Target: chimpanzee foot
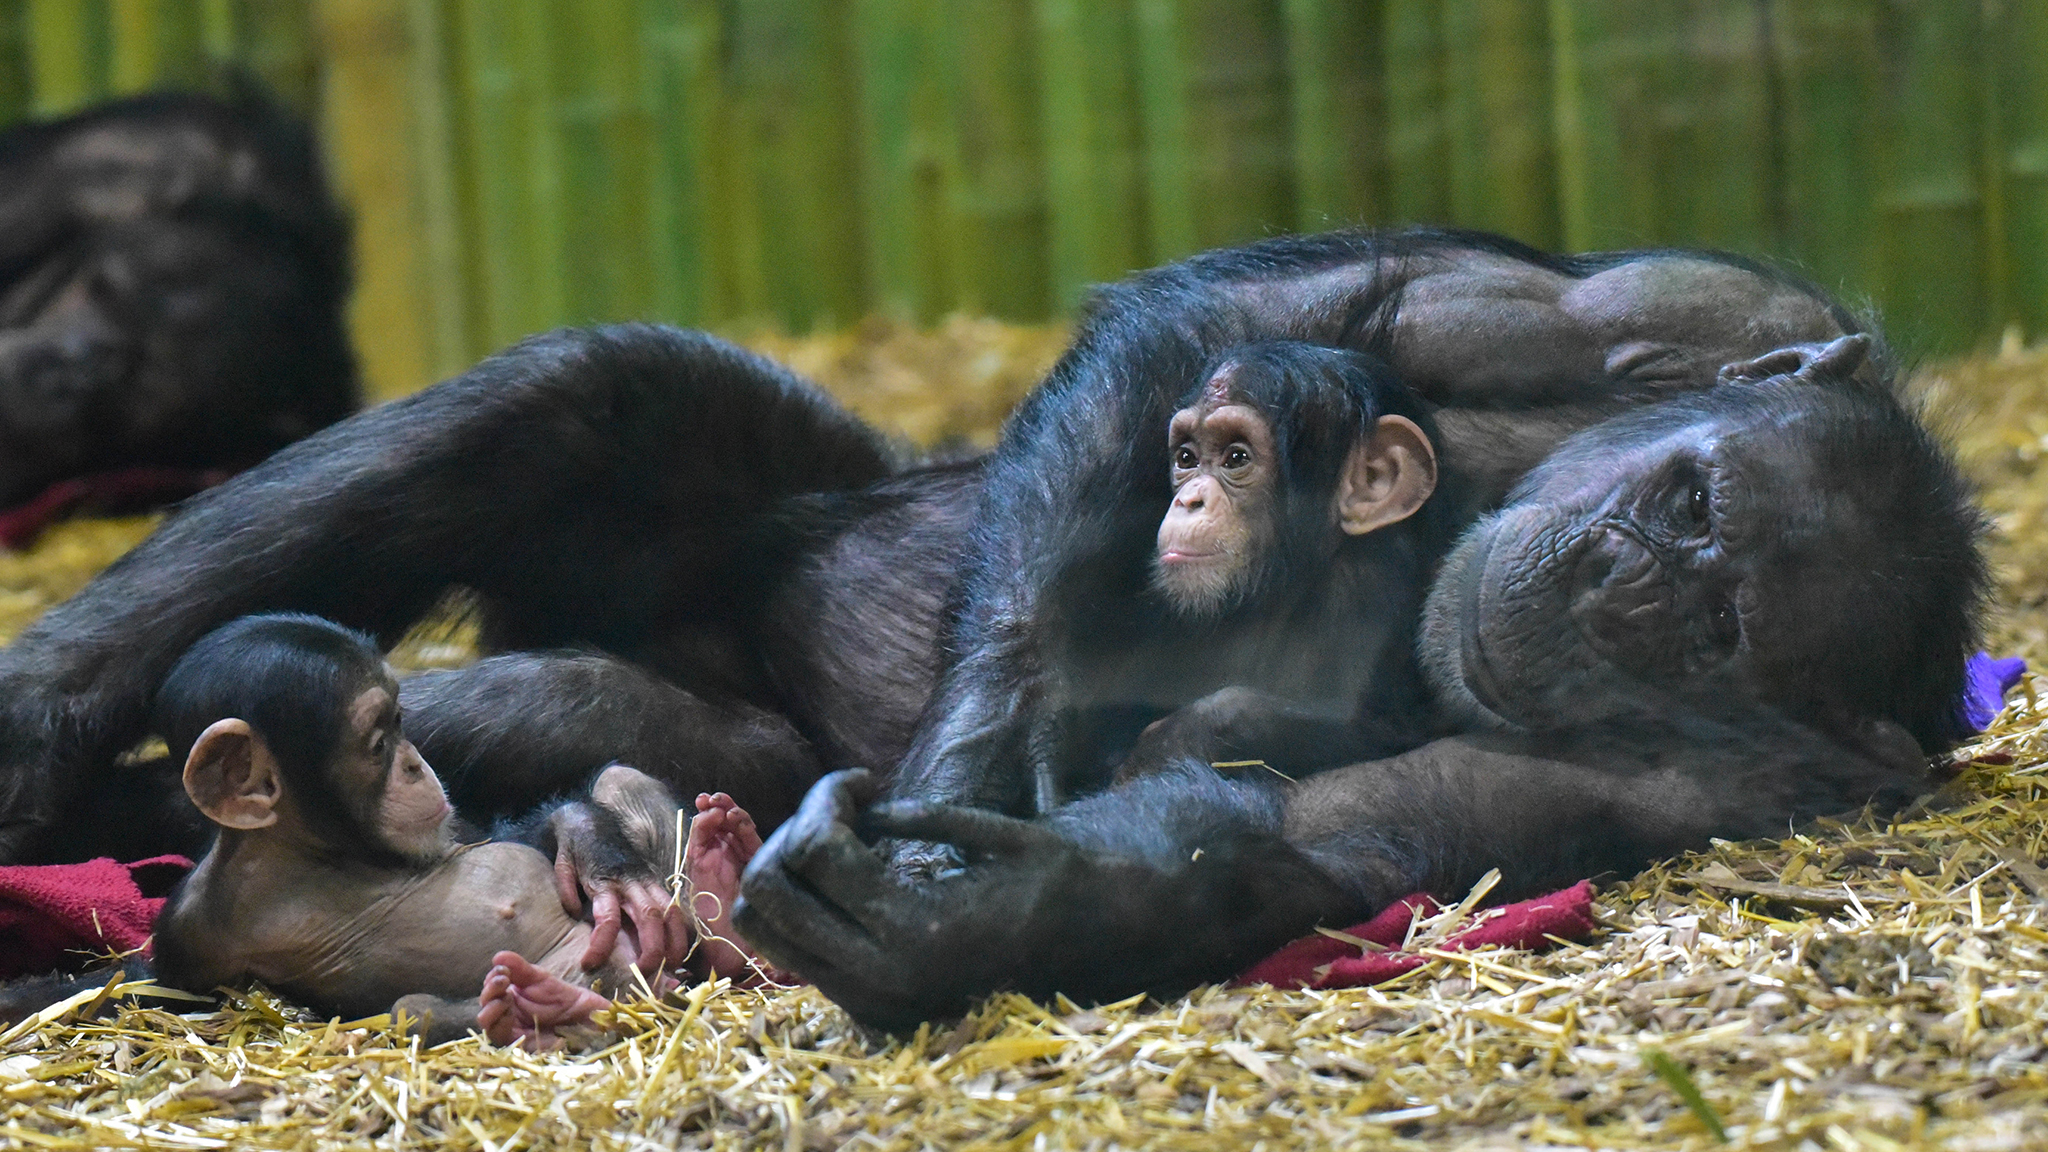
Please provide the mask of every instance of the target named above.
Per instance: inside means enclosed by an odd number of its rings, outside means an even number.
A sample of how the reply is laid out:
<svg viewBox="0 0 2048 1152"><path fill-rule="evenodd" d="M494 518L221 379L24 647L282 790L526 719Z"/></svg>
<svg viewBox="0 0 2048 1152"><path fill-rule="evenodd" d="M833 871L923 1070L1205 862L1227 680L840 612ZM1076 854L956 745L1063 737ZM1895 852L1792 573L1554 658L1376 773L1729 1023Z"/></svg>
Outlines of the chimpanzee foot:
<svg viewBox="0 0 2048 1152"><path fill-rule="evenodd" d="M692 917L706 973L746 983L756 983L755 976L776 979L782 974L767 971L731 923L732 909L738 898L742 872L763 846L751 816L726 793L700 794L695 801L697 815L692 819L684 856L684 870Z"/></svg>
<svg viewBox="0 0 2048 1152"><path fill-rule="evenodd" d="M589 1021L595 1012L611 1006L608 999L589 989L564 981L528 962L516 952L498 952L479 996L477 1022L491 1042L505 1047L515 1044L530 1051L548 1051L563 1043L557 1030Z"/></svg>

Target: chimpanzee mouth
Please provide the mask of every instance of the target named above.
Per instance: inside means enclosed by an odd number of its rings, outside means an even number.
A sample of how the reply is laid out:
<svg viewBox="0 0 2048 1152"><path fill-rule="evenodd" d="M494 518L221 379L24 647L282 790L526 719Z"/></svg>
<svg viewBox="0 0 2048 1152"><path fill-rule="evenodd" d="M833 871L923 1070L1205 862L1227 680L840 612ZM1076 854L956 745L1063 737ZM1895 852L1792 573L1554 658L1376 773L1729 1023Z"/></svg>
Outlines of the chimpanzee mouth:
<svg viewBox="0 0 2048 1152"><path fill-rule="evenodd" d="M1575 628L1594 652L1625 666L1656 663L1655 655L1664 649L1674 616L1676 592L1670 578L1671 563L1631 523L1607 519L1591 526L1583 538L1583 546L1570 574L1570 614Z"/></svg>

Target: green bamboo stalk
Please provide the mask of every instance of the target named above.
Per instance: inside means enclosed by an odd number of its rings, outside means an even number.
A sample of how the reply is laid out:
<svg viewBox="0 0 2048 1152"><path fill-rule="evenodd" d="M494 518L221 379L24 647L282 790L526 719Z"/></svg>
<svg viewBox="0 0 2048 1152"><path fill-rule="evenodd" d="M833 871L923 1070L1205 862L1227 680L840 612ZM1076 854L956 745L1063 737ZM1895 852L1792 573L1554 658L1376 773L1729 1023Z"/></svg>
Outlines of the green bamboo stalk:
<svg viewBox="0 0 2048 1152"><path fill-rule="evenodd" d="M853 322L863 310L861 220L857 209L858 167L853 144L856 122L849 12L833 0L762 0L734 9L733 77L754 151L755 193L764 227L761 233L762 267L773 312L794 331Z"/></svg>
<svg viewBox="0 0 2048 1152"><path fill-rule="evenodd" d="M1774 0L1770 13L1780 97L1778 160L1786 225L1783 254L1799 261L1818 282L1857 299L1880 287L1880 237L1874 192L1880 167L1875 126L1880 101L1876 8L1869 0Z"/></svg>
<svg viewBox="0 0 2048 1152"><path fill-rule="evenodd" d="M1908 346L1943 352L1965 349L1982 334L1985 300L1980 140L1975 131L1958 131L1958 109L1979 109L1984 53L1975 6L1934 5L1915 9L1889 31L1890 71L1899 81L1888 88L1884 115L1889 153L1880 174L1880 228L1884 235L1884 294L1892 332L1906 335Z"/></svg>
<svg viewBox="0 0 2048 1152"><path fill-rule="evenodd" d="M1673 159L1658 150L1656 126L1664 113L1654 108L1656 63L1678 46L1666 20L1666 6L1633 4L1632 0L1553 0L1548 4L1552 135L1555 142L1555 185L1559 217L1558 244L1576 251L1638 246L1658 241L1658 176ZM1696 168L1701 158L1691 157L1678 162L1686 172Z"/></svg>
<svg viewBox="0 0 2048 1152"><path fill-rule="evenodd" d="M130 93L145 90L155 85L162 65L163 6L160 0L110 0L109 23L112 46L109 74L109 88L116 93Z"/></svg>
<svg viewBox="0 0 2048 1152"><path fill-rule="evenodd" d="M557 53L557 117L561 141L565 292L569 316L578 320L646 318L654 309L653 262L642 227L647 214L651 157L651 127L642 100L638 53L620 51L633 42L638 29L637 0L581 0L573 6L555 6L549 32Z"/></svg>
<svg viewBox="0 0 2048 1152"><path fill-rule="evenodd" d="M2003 189L2003 229L1987 238L2003 258L2009 279L2003 309L1991 317L1998 326L2017 326L2023 335L2037 339L2048 332L2048 263L2041 254L2048 251L2048 74L2044 74L2044 61L2048 61L2048 10L2037 4L2006 5L1988 40L1996 57L1994 98L2002 110L2003 150L1999 158Z"/></svg>
<svg viewBox="0 0 2048 1152"><path fill-rule="evenodd" d="M649 246L654 255L654 313L671 322L702 325L711 321L716 295L707 234L714 219L711 166L720 107L716 73L717 11L713 4L673 0L641 0L644 102L653 115L653 156L646 221Z"/></svg>
<svg viewBox="0 0 2048 1152"><path fill-rule="evenodd" d="M1137 91L1142 135L1148 254L1153 262L1175 259L1200 249L1194 200L1197 181L1189 122L1191 95L1184 58L1182 7L1176 0L1135 0L1133 21L1138 63Z"/></svg>
<svg viewBox="0 0 2048 1152"><path fill-rule="evenodd" d="M281 3L276 0L237 0L235 25L237 29L240 61L282 100L301 111L309 112L315 107L319 78L319 64L314 48L310 3Z"/></svg>
<svg viewBox="0 0 2048 1152"><path fill-rule="evenodd" d="M1679 242L1760 253L1776 246L1772 177L1774 170L1770 52L1759 5L1708 4L1684 10L1673 25L1658 62L1658 103L1667 110L1658 171L1659 234Z"/></svg>
<svg viewBox="0 0 2048 1152"><path fill-rule="evenodd" d="M861 173L865 273L873 309L898 319L932 319L951 301L941 233L942 165L939 157L941 108L929 6L916 0L860 0L855 6L854 37L860 84Z"/></svg>
<svg viewBox="0 0 2048 1152"><path fill-rule="evenodd" d="M233 0L199 0L199 17L203 49L209 61L216 64L232 60L237 56L238 42L238 18Z"/></svg>
<svg viewBox="0 0 2048 1152"><path fill-rule="evenodd" d="M940 121L947 218L945 242L952 254L954 296L949 306L974 313L1028 321L1042 320L1051 314L1049 239L1035 41L1030 0L951 0L933 9L947 115Z"/></svg>
<svg viewBox="0 0 2048 1152"><path fill-rule="evenodd" d="M1449 221L1451 215L1445 82L1445 55L1442 16L1437 0L1385 0L1383 37L1389 212L1391 221L1409 223Z"/></svg>
<svg viewBox="0 0 2048 1152"><path fill-rule="evenodd" d="M1286 229L1292 222L1292 149L1289 140L1286 32L1276 6L1246 6L1237 0L1178 0L1178 19L1182 101L1189 145L1186 185L1191 194L1195 227L1193 250L1237 243Z"/></svg>
<svg viewBox="0 0 2048 1152"><path fill-rule="evenodd" d="M1040 88L1050 230L1050 270L1055 307L1065 309L1078 305L1091 283L1118 278L1144 263L1142 191L1138 168L1135 96L1130 68L1132 36L1128 9L1116 0L1037 0L1035 7L1040 55Z"/></svg>
<svg viewBox="0 0 2048 1152"><path fill-rule="evenodd" d="M473 109L470 119L470 162L477 167L478 250L483 254L487 341L495 348L565 319L559 144L552 115L544 7L536 0L505 4L488 0L464 0L460 22Z"/></svg>
<svg viewBox="0 0 2048 1152"><path fill-rule="evenodd" d="M101 90L93 49L94 6L67 0L29 0L27 11L29 73L32 81L34 112L41 117L64 114L94 99Z"/></svg>
<svg viewBox="0 0 2048 1152"><path fill-rule="evenodd" d="M1444 6L1450 140L1452 213L1457 223L1499 231L1540 246L1553 246L1560 241L1551 136L1548 9L1545 0L1450 0Z"/></svg>
<svg viewBox="0 0 2048 1152"><path fill-rule="evenodd" d="M463 273L462 226L453 141L454 129L446 52L450 28L442 0L406 0L406 17L409 42L408 81L420 239L416 252L427 333L426 361L429 374L438 379L459 371L489 349L471 344L469 322L469 284Z"/></svg>
<svg viewBox="0 0 2048 1152"><path fill-rule="evenodd" d="M1586 81L1577 20L1577 4L1572 0L1549 0L1553 133L1556 146L1556 163L1561 243L1567 251L1587 251L1595 244L1593 192L1589 171L1590 160L1585 92Z"/></svg>
<svg viewBox="0 0 2048 1152"><path fill-rule="evenodd" d="M1385 113L1381 94L1384 63L1379 37L1384 16L1379 3L1353 3L1342 0L1284 0L1291 142L1295 201L1293 223L1298 230L1311 231L1381 219L1385 214L1384 163L1380 125Z"/></svg>
<svg viewBox="0 0 2048 1152"><path fill-rule="evenodd" d="M29 114L32 89L29 66L25 4L23 0L0 0L0 125L8 124Z"/></svg>

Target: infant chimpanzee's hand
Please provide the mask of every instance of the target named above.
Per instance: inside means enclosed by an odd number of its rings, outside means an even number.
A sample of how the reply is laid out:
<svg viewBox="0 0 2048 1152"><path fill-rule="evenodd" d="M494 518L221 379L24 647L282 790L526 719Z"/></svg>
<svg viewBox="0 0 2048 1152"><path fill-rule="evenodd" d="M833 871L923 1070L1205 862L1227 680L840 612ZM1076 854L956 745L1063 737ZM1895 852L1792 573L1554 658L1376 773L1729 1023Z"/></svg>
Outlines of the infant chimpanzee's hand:
<svg viewBox="0 0 2048 1152"><path fill-rule="evenodd" d="M681 963L690 951L691 939L687 914L661 877L629 847L615 817L597 805L573 802L558 807L551 820L555 843L555 874L562 905L571 915L582 916L587 895L594 931L581 963L587 968L598 968L612 955L624 924L631 923L630 945L636 965L649 974Z"/></svg>

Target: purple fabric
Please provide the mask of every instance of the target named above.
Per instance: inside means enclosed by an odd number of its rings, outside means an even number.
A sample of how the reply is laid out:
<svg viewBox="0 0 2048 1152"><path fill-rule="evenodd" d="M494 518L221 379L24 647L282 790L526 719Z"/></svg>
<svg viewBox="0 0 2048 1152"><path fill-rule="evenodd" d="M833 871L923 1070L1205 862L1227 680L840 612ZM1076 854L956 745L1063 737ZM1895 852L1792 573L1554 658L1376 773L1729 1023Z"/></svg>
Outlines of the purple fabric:
<svg viewBox="0 0 2048 1152"><path fill-rule="evenodd" d="M1994 721L2003 707L2005 694L2019 681L2027 666L2023 658L1993 658L1981 651L1967 660L1965 686L1958 704L1959 717L1970 733L1982 732Z"/></svg>

